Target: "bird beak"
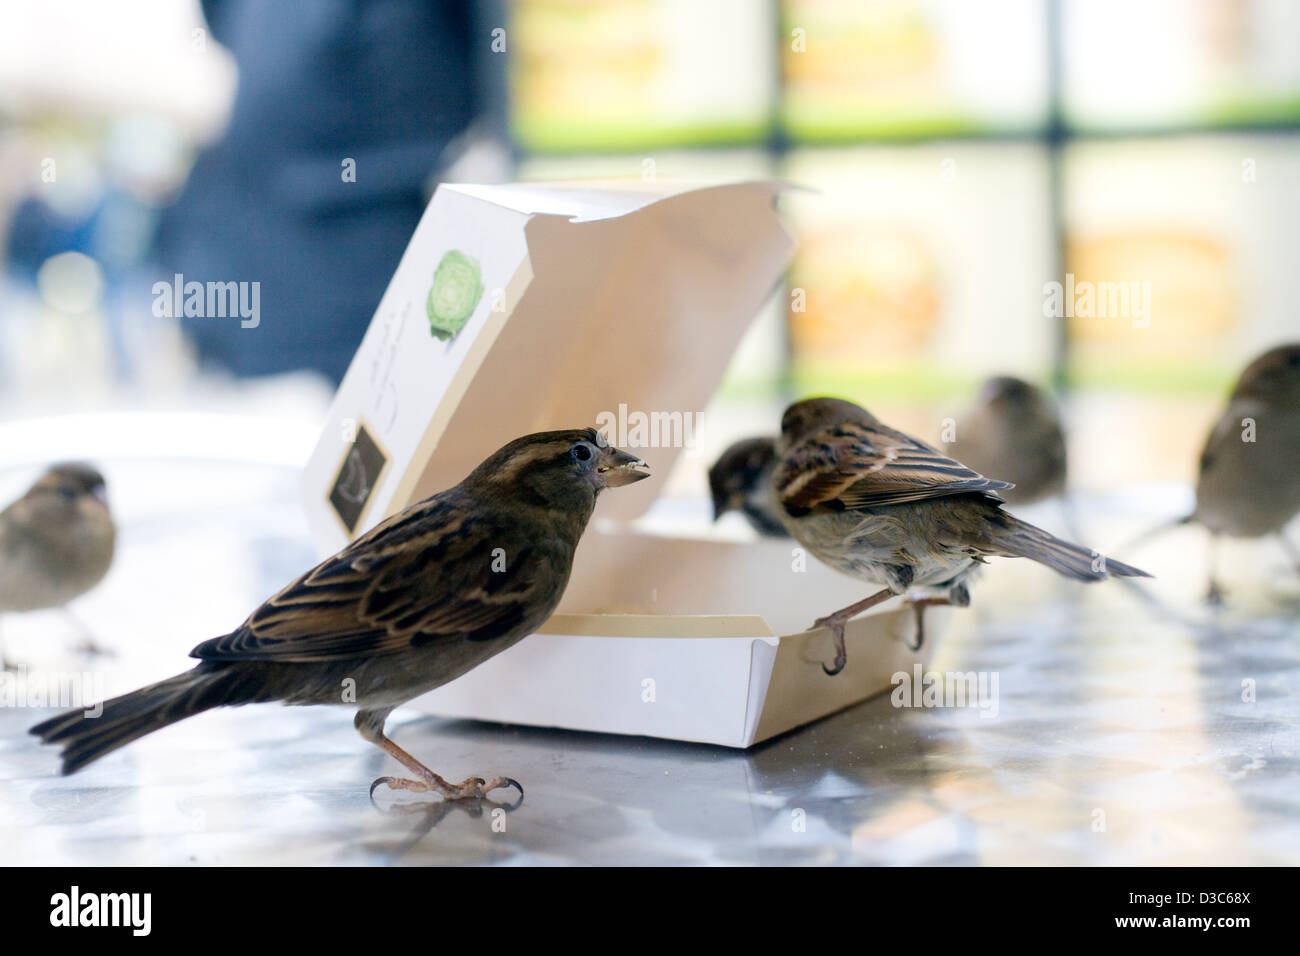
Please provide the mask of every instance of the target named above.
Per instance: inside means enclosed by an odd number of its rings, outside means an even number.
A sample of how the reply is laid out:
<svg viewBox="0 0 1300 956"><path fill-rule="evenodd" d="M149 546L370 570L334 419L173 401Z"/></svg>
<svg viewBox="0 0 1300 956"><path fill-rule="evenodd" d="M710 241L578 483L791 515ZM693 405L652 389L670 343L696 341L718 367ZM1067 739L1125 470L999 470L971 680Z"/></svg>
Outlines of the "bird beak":
<svg viewBox="0 0 1300 956"><path fill-rule="evenodd" d="M608 445L603 451L603 460L597 467L596 471L601 487L619 487L639 481L650 476L648 471L638 470L647 467L646 462L639 458Z"/></svg>

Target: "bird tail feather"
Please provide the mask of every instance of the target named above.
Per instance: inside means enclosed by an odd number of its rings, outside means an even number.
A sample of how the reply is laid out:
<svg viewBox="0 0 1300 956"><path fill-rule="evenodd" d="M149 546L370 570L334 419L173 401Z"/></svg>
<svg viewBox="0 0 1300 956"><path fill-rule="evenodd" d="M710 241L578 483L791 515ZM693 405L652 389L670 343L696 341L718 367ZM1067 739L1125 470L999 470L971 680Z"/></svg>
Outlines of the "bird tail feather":
<svg viewBox="0 0 1300 956"><path fill-rule="evenodd" d="M222 705L245 703L252 699L241 695L237 671L202 664L189 671L104 702L97 717L84 709L64 712L32 727L29 732L41 738L42 743L62 744L62 774L71 774L93 761L141 737L191 716Z"/></svg>
<svg viewBox="0 0 1300 956"><path fill-rule="evenodd" d="M997 529L989 541L996 553L1011 556L1025 557L1051 568L1066 577L1084 581L1098 581L1112 575L1126 577L1152 577L1147 572L1107 557L1097 552L1057 537L1038 527L1015 517L1006 512L999 512Z"/></svg>

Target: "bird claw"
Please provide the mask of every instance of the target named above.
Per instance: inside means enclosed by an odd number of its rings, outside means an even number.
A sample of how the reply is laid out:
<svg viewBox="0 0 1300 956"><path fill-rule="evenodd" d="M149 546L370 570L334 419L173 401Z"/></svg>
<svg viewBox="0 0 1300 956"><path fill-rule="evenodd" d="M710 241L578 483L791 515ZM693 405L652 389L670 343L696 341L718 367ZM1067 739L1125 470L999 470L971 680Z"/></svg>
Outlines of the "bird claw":
<svg viewBox="0 0 1300 956"><path fill-rule="evenodd" d="M523 803L524 797L524 789L518 781L509 777L498 778L501 782L501 787L512 787L518 791L519 797L517 801L507 807L508 810L513 810L518 808ZM496 786L489 789L498 789Z"/></svg>
<svg viewBox="0 0 1300 956"><path fill-rule="evenodd" d="M515 807L522 803L524 792L523 786L511 777L498 777L489 782L480 777L469 778L458 785L442 787L423 781L407 778L388 776L381 776L373 781L368 792L372 800L376 790L382 785L386 785L389 789L422 792L437 791L446 801L473 800L481 800L493 790L512 787L519 791L520 798Z"/></svg>
<svg viewBox="0 0 1300 956"><path fill-rule="evenodd" d="M380 785L385 785L394 790L408 790L416 792L424 792L430 789L426 783L409 779L390 776L382 776L375 779L369 787L369 796L373 799L375 791Z"/></svg>
<svg viewBox="0 0 1300 956"><path fill-rule="evenodd" d="M473 778L474 785L472 794L467 794L475 799L482 799L489 793L495 790L513 787L519 794L519 800L513 805L516 807L523 802L524 789L518 781L509 777L496 777L488 783L481 778ZM463 787L471 781L461 785Z"/></svg>
<svg viewBox="0 0 1300 956"><path fill-rule="evenodd" d="M844 640L844 625L842 621L836 620L834 616L818 618L813 625L813 629L827 627L831 628L836 650L836 654L832 666L828 667L823 661L821 665L824 673L831 677L840 673L846 665L846 650Z"/></svg>

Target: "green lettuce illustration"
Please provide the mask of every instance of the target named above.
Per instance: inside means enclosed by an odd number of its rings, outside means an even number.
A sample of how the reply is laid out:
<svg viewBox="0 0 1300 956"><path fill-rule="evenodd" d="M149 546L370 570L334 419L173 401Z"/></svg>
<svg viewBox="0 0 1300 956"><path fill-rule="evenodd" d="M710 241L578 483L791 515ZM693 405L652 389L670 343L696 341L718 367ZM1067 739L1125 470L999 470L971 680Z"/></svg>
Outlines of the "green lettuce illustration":
<svg viewBox="0 0 1300 956"><path fill-rule="evenodd" d="M450 341L461 331L476 307L484 291L479 263L475 258L457 250L451 250L444 255L436 268L426 304L431 334L441 340Z"/></svg>

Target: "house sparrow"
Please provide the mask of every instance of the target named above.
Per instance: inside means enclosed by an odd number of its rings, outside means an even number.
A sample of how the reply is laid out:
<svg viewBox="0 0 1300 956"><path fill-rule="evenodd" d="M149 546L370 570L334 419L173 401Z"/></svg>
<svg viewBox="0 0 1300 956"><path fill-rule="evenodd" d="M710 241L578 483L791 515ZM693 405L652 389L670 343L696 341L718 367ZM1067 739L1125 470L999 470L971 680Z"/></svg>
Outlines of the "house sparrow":
<svg viewBox="0 0 1300 956"><path fill-rule="evenodd" d="M1010 504L1025 504L1056 496L1064 492L1066 477L1066 443L1056 405L1050 396L1040 388L1018 378L1001 376L988 379L982 384L976 404L957 420L955 441L946 444L945 450L978 472L998 477L1013 484L1002 496Z"/></svg>
<svg viewBox="0 0 1300 956"><path fill-rule="evenodd" d="M519 784L505 777L450 783L398 747L382 731L392 709L459 676L535 631L554 612L567 583L575 550L601 491L648 478L643 461L611 446L593 429L534 433L511 442L490 456L458 485L411 506L388 519L285 587L229 634L201 643L190 654L201 661L190 671L105 702L101 717L89 718L81 710L58 715L30 729L45 742L61 744L65 775L144 735L210 708L273 701L296 705L355 703L357 731L407 767L416 779L380 777L371 785L421 792L435 790L447 799L477 798L494 789Z"/></svg>
<svg viewBox="0 0 1300 956"><path fill-rule="evenodd" d="M783 521L790 534L824 563L855 578L885 586L883 590L813 623L813 627L831 627L837 654L831 675L845 667L844 622L875 604L917 588L942 590L946 595L911 600L917 618L917 650L924 640L923 610L931 604L968 605L970 577L988 556L1027 557L1077 580L1096 581L1111 575L1150 576L1054 536L1003 511L997 491L1009 488L1010 483L985 477L923 443L886 426L860 406L830 397L797 401L785 411L777 450L781 460L772 478Z"/></svg>
<svg viewBox="0 0 1300 956"><path fill-rule="evenodd" d="M1249 363L1229 396L1228 405L1212 429L1200 457L1195 509L1179 523L1198 522L1211 533L1212 551L1208 599L1217 602L1223 598L1214 570L1217 539L1221 535L1251 538L1274 533L1300 572L1300 557L1282 531L1300 509L1300 344L1294 343L1273 348Z"/></svg>
<svg viewBox="0 0 1300 956"><path fill-rule="evenodd" d="M85 463L65 463L52 466L25 494L0 512L0 614L60 608L97 585L105 577L113 558L116 532L107 502L105 481L99 472Z"/></svg>
<svg viewBox="0 0 1300 956"><path fill-rule="evenodd" d="M771 476L778 462L775 438L757 437L735 442L726 449L709 470L709 479L715 522L728 511L737 510L743 514L752 528L762 536L788 537L781 521L771 482Z"/></svg>

